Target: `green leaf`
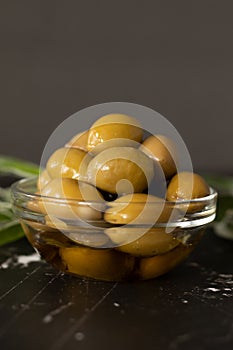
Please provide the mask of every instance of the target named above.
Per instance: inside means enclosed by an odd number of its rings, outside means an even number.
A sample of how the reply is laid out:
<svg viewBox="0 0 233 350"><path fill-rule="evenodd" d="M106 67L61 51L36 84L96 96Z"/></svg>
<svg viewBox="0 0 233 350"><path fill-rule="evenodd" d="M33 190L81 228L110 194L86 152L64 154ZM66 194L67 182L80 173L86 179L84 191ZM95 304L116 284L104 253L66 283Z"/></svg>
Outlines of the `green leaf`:
<svg viewBox="0 0 233 350"><path fill-rule="evenodd" d="M9 221L5 222L5 224L0 225L0 246L4 245L11 242L15 241L25 236L21 226L18 221L19 220L12 220L14 221Z"/></svg>
<svg viewBox="0 0 233 350"><path fill-rule="evenodd" d="M6 222L4 221L9 220L9 217L3 213L0 213L0 223L2 222Z"/></svg>
<svg viewBox="0 0 233 350"><path fill-rule="evenodd" d="M0 246L17 240L24 237L24 233L19 222L16 218L12 210L11 198L10 193L10 188L0 188ZM27 177L34 176L39 174L39 166L30 162L11 157L5 156L0 156L0 175L12 175L18 177Z"/></svg>
<svg viewBox="0 0 233 350"><path fill-rule="evenodd" d="M216 234L222 238L229 239L233 240L233 177L228 176L214 175L204 175L205 178L209 185L216 189L218 193L218 201L217 205L216 220L212 223L213 227Z"/></svg>
<svg viewBox="0 0 233 350"><path fill-rule="evenodd" d="M220 196L225 195L229 195L233 196L233 177L229 176L213 175L204 175L205 178L209 185L214 188L219 192Z"/></svg>
<svg viewBox="0 0 233 350"><path fill-rule="evenodd" d="M11 202L11 189L9 188L4 188L0 187L0 201Z"/></svg>
<svg viewBox="0 0 233 350"><path fill-rule="evenodd" d="M2 201L0 201L0 215L2 215L8 218L9 219L11 219L15 217L15 216L12 210L12 204L8 202ZM1 221L1 216L0 219Z"/></svg>
<svg viewBox="0 0 233 350"><path fill-rule="evenodd" d="M10 210L12 208L12 204L11 203L6 201L1 201L0 199L0 212L7 210Z"/></svg>
<svg viewBox="0 0 233 350"><path fill-rule="evenodd" d="M233 240L233 210L228 208L224 214L224 216L221 221L216 222L215 221L213 226L216 234L221 237L224 238Z"/></svg>
<svg viewBox="0 0 233 350"><path fill-rule="evenodd" d="M209 185L217 190L218 194L217 213L216 220L219 221L223 219L226 211L229 209L233 209L233 177L229 176L213 175L207 175L209 174L205 175L204 176Z"/></svg>
<svg viewBox="0 0 233 350"><path fill-rule="evenodd" d="M233 196L221 196L221 194L218 198L216 218L217 221L221 221L224 217L225 213L228 209L233 209Z"/></svg>
<svg viewBox="0 0 233 350"><path fill-rule="evenodd" d="M0 155L0 174L10 174L15 175L21 177L28 177L34 175L38 175L39 173L39 166L33 163L15 158L6 156Z"/></svg>
<svg viewBox="0 0 233 350"><path fill-rule="evenodd" d="M1 222L6 220L13 219L15 218L14 213L11 211L3 211L3 209L0 213L0 224L1 226Z"/></svg>

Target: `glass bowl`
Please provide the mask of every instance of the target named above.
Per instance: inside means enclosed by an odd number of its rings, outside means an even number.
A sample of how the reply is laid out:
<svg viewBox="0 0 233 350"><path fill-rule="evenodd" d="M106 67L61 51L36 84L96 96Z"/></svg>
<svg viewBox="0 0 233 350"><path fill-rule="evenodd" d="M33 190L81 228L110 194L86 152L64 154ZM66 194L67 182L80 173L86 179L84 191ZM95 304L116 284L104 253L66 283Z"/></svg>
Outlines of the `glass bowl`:
<svg viewBox="0 0 233 350"><path fill-rule="evenodd" d="M217 194L215 190L211 188L211 195L189 201L171 202L166 202L166 209L176 215L169 216L161 214L155 224L148 216L143 216L143 220L135 220L124 226L120 221L115 223L104 220L106 212L110 208L114 210L113 202L104 201L100 202L90 202L44 197L34 193L37 191L36 184L37 178L20 180L12 185L13 208L19 220L28 239L31 244L45 260L60 271L82 277L108 281L143 280L154 278L166 273L184 260L192 251L200 240L207 225L215 219ZM158 216L161 202L148 203L148 212L152 218L153 213ZM142 203L131 203L131 215L141 210ZM127 218L127 211L120 211L122 219ZM95 212L94 219L90 220L89 214L91 210ZM128 203L120 204L127 209Z"/></svg>

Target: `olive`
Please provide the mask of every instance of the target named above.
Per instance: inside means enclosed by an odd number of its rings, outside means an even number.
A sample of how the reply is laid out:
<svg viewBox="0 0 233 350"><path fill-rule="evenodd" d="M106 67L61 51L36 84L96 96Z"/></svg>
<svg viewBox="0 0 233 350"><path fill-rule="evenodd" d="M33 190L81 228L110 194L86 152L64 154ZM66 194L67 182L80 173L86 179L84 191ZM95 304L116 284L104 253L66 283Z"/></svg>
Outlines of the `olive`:
<svg viewBox="0 0 233 350"><path fill-rule="evenodd" d="M52 231L60 230L61 232L73 242L83 245L91 247L107 247L109 244L109 237L104 234L104 230L85 227L86 226L82 227L74 222L70 221L66 222L56 218L55 216L50 216L46 215L45 218L47 230ZM79 212L80 215L80 209Z"/></svg>
<svg viewBox="0 0 233 350"><path fill-rule="evenodd" d="M40 173L38 177L37 183L37 187L40 192L48 183L51 179L51 178L48 173L46 169L45 169L41 172Z"/></svg>
<svg viewBox="0 0 233 350"><path fill-rule="evenodd" d="M81 180L85 179L87 166L91 158L91 156L85 152L79 149L73 148L60 148L54 152L48 160L46 168L50 177L53 178L57 178L61 177Z"/></svg>
<svg viewBox="0 0 233 350"><path fill-rule="evenodd" d="M110 228L105 231L112 241L118 245L116 248L118 250L131 255L139 257L147 257L165 253L171 250L179 244L179 241L174 238L172 234L166 233L164 228L153 228L149 229L145 234L142 229L137 227L136 228L123 226L123 227Z"/></svg>
<svg viewBox="0 0 233 350"><path fill-rule="evenodd" d="M138 121L134 118L124 114L108 114L98 119L91 127L89 131L88 140L88 150L91 151L97 146L109 140L116 139L112 145L111 143L111 147L120 146L128 146L130 140L140 143L142 140L143 135L143 131ZM108 143L108 149L110 146Z"/></svg>
<svg viewBox="0 0 233 350"><path fill-rule="evenodd" d="M109 208L105 211L104 218L107 222L114 224L119 224L123 225L128 224L148 224L163 223L167 223L171 215L173 219L179 217L179 211L174 210L173 206L168 203L164 200L158 197L153 196L141 193L136 193L134 194L129 194L118 198L114 201L109 203Z"/></svg>
<svg viewBox="0 0 233 350"><path fill-rule="evenodd" d="M143 145L139 148L143 151L157 162L159 162L160 166L161 166L164 173L166 179L168 179L175 174L177 170L176 167L176 159L177 157L174 143L167 137L163 135L152 135L147 138L142 144Z"/></svg>
<svg viewBox="0 0 233 350"><path fill-rule="evenodd" d="M72 179L64 178L57 178L50 181L43 189L41 193L42 197L43 206L41 209L45 211L49 215L51 220L53 215L56 217L70 219L94 220L98 220L102 218L102 206L104 201L97 189L90 184ZM64 199L64 200L57 203L55 199ZM90 202L97 202L96 204L88 203Z"/></svg>
<svg viewBox="0 0 233 350"><path fill-rule="evenodd" d="M164 254L159 255L152 257L144 258L140 260L138 271L138 275L139 279L151 279L157 277L166 273L172 269L180 263L190 254L193 249L193 246L184 246L180 244L172 250Z"/></svg>
<svg viewBox="0 0 233 350"><path fill-rule="evenodd" d="M121 138L115 138L117 139L112 139L99 144L90 151L89 154L94 157L95 156L99 153L107 149L115 147L128 147L139 148L139 144L136 142L132 140Z"/></svg>
<svg viewBox="0 0 233 350"><path fill-rule="evenodd" d="M208 185L204 179L200 175L190 172L180 172L173 177L170 182L168 186L167 193L167 197L166 195L168 201L186 200L190 200L207 196L211 193ZM200 203L192 203L186 206L185 205L181 206L185 211L188 210L188 212L198 211L198 210L202 209L205 204L203 201L203 205Z"/></svg>
<svg viewBox="0 0 233 350"><path fill-rule="evenodd" d="M85 231L87 232L82 232L76 227L71 232L68 228L67 236L70 237L68 238L78 244L86 246L95 248L100 247L105 247L109 245L109 240L108 236L104 234L101 230L98 232L91 232Z"/></svg>
<svg viewBox="0 0 233 350"><path fill-rule="evenodd" d="M102 190L111 193L120 193L141 192L148 187L148 182L150 182L154 174L153 161L142 152L140 150L130 147L112 147L114 148L107 149L96 155L90 162L87 169L87 177L90 183L91 183Z"/></svg>
<svg viewBox="0 0 233 350"><path fill-rule="evenodd" d="M134 258L124 254L108 249L104 250L87 248L88 247L76 247L74 248L60 248L60 256L67 272L80 276L84 276L95 279L99 279L109 281L119 281L125 278L132 272L134 265Z"/></svg>
<svg viewBox="0 0 233 350"><path fill-rule="evenodd" d="M75 148L80 149L86 152L88 152L87 145L89 130L79 133L72 138L71 140L66 143L65 147L71 148Z"/></svg>
<svg viewBox="0 0 233 350"><path fill-rule="evenodd" d="M46 215L45 217L47 230L49 229L50 232L53 231L61 230L64 236L67 240L69 239L71 244L74 242L85 246L94 247L104 247L108 246L109 242L109 238L105 235L103 230L95 230L91 227L90 231L86 228L82 228L74 223L70 222L67 223L54 217L55 216L50 216Z"/></svg>
<svg viewBox="0 0 233 350"><path fill-rule="evenodd" d="M142 192L144 193L156 196L157 197L166 198L167 186L167 182L163 172L159 164L155 162L154 163L154 173L155 175L152 179L147 189Z"/></svg>

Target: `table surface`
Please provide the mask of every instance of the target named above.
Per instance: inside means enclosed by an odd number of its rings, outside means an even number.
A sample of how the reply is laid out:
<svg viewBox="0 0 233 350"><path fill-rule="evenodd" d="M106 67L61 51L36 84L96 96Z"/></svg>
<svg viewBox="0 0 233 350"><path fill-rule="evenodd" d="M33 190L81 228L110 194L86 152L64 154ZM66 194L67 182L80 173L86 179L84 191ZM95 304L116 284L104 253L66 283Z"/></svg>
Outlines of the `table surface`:
<svg viewBox="0 0 233 350"><path fill-rule="evenodd" d="M34 251L25 239L0 248L0 338L1 350L20 349L76 349L124 349L154 347L158 349L205 349L218 350L221 346L224 350L233 349L233 242L224 240L215 236L211 229L208 229L200 244L187 260L171 272L157 279L142 282L114 283L85 280L59 273L43 261L36 261L25 264L25 255L29 255L29 260L35 258Z"/></svg>

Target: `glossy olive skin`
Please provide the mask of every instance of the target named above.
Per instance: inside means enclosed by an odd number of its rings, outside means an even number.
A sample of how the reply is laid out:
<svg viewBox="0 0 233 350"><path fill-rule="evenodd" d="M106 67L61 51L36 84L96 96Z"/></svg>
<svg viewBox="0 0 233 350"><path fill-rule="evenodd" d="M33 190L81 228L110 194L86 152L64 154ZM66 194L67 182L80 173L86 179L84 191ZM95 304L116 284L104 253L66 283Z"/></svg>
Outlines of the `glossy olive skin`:
<svg viewBox="0 0 233 350"><path fill-rule="evenodd" d="M105 248L110 245L109 244L109 238L108 236L104 234L103 230L99 230L99 232L95 230L94 231L94 232L84 232L84 229L81 230L76 227L70 229L69 225L67 228L66 234L69 239L75 243L76 243L80 245L92 248Z"/></svg>
<svg viewBox="0 0 233 350"><path fill-rule="evenodd" d="M176 172L177 171L175 162L177 157L174 143L167 137L162 135L153 135L149 137L142 143L141 150L143 151L151 157L157 162L159 162L160 166L161 166L164 173L165 178L168 179L172 177Z"/></svg>
<svg viewBox="0 0 233 350"><path fill-rule="evenodd" d="M174 201L178 199L182 199L185 200L204 197L210 194L210 190L208 185L204 179L199 175L194 173L186 172L180 172L173 177L169 184L167 192L167 199L170 201Z"/></svg>
<svg viewBox="0 0 233 350"><path fill-rule="evenodd" d="M121 280L127 277L133 269L134 265L134 258L127 255L122 254L118 253L113 250L103 250L93 249L82 247L77 247L73 248L61 248L59 253L62 261L65 267L65 271L75 275L84 276L95 279L99 279L107 281L116 281Z"/></svg>
<svg viewBox="0 0 233 350"><path fill-rule="evenodd" d="M53 221L52 217L54 216L57 218L75 219L90 220L98 220L102 218L101 207L100 210L87 202L91 201L103 203L103 199L100 193L92 185L72 179L64 178L58 178L50 181L41 192L42 196L42 203L41 210L50 216L51 221ZM65 199L59 204L51 202L45 197L51 197L59 199ZM83 202L82 204L79 204L78 201ZM84 204L86 200L87 204ZM56 222L54 222L54 223L56 227Z"/></svg>
<svg viewBox="0 0 233 350"><path fill-rule="evenodd" d="M79 184L80 183L76 180L67 178L55 178L48 183L41 192L42 196L57 198L70 199L82 200L82 195L80 191Z"/></svg>
<svg viewBox="0 0 233 350"><path fill-rule="evenodd" d="M113 147L105 150L100 153L90 161L87 170L87 175L89 182L104 191L112 193L120 193L141 192L148 187L148 182L150 182L154 174L153 161L142 152L140 150L130 147Z"/></svg>
<svg viewBox="0 0 233 350"><path fill-rule="evenodd" d="M194 173L186 172L180 172L173 177L170 182L168 186L166 199L170 201L183 200L190 200L205 197L210 194L210 189L208 185L204 179L199 175ZM201 210L203 206L199 202L198 204L192 203L191 204L183 205L184 210L189 212L193 212Z"/></svg>
<svg viewBox="0 0 233 350"><path fill-rule="evenodd" d="M46 168L49 175L52 179L61 177L81 180L85 179L87 167L90 160L91 160L91 156L85 152L79 149L73 148L60 148L54 152L48 160Z"/></svg>
<svg viewBox="0 0 233 350"><path fill-rule="evenodd" d="M138 278L143 280L150 279L160 276L166 273L182 262L183 260L187 258L192 251L194 247L192 246L184 246L181 244L176 247L167 253L151 257L141 259L138 270Z"/></svg>
<svg viewBox="0 0 233 350"><path fill-rule="evenodd" d="M98 119L91 127L89 131L88 140L88 145L87 147L90 152L97 146L107 141L115 139L125 139L125 141L119 140L120 144L115 143L111 146L128 146L128 141L132 140L140 143L142 140L143 135L143 131L140 125L136 119L127 115L121 114L108 114Z"/></svg>
<svg viewBox="0 0 233 350"><path fill-rule="evenodd" d="M167 199L170 201L174 201L178 199L182 199L185 200L204 197L209 195L210 194L210 190L208 185L204 179L199 175L194 173L186 172L183 172L176 174L171 180L168 186L167 193Z"/></svg>
<svg viewBox="0 0 233 350"><path fill-rule="evenodd" d="M134 228L130 227L126 227L122 227L112 228L106 229L106 233L116 245L115 249L129 254L133 256L140 257L149 257L160 254L163 254L171 250L179 244L179 241L174 237L172 233L166 233L164 228L141 229L137 227Z"/></svg>
<svg viewBox="0 0 233 350"><path fill-rule="evenodd" d="M72 148L76 148L82 150L86 152L88 152L87 145L88 140L89 130L82 132L75 135L71 140L66 143L65 147Z"/></svg>
<svg viewBox="0 0 233 350"><path fill-rule="evenodd" d="M128 224L148 224L163 223L167 223L172 213L173 220L174 219L179 217L179 213L177 210L173 210L173 206L172 206L164 200L160 198L153 196L141 193L136 193L134 194L130 194L120 197L114 201L109 203L109 208L105 211L104 218L107 222L114 224L119 224L123 225Z"/></svg>

